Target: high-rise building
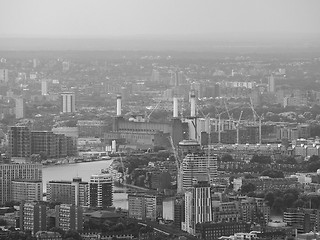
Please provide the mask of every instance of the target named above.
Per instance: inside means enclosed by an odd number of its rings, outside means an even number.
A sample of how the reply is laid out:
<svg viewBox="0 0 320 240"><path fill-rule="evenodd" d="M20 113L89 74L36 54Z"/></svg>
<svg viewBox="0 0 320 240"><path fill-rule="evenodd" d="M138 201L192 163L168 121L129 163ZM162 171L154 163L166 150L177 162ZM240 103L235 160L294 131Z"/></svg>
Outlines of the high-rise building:
<svg viewBox="0 0 320 240"><path fill-rule="evenodd" d="M61 93L62 99L62 112L65 113L70 113L75 112L75 93L71 92L63 92L65 93Z"/></svg>
<svg viewBox="0 0 320 240"><path fill-rule="evenodd" d="M60 204L62 205L58 205L55 207L56 217L56 227L61 229L65 231L73 230L76 231L82 231L83 229L83 212L82 207L73 205L71 204Z"/></svg>
<svg viewBox="0 0 320 240"><path fill-rule="evenodd" d="M16 119L26 118L25 117L25 100L22 98L16 98L15 101L15 113Z"/></svg>
<svg viewBox="0 0 320 240"><path fill-rule="evenodd" d="M70 67L70 63L68 61L64 61L63 63L62 61L62 67L63 71L69 71Z"/></svg>
<svg viewBox="0 0 320 240"><path fill-rule="evenodd" d="M154 69L152 70L151 81L155 82L159 82L160 80L160 74L158 70Z"/></svg>
<svg viewBox="0 0 320 240"><path fill-rule="evenodd" d="M3 204L9 201L12 201L12 181L16 179L27 180L42 181L42 165L40 164L0 164L0 204Z"/></svg>
<svg viewBox="0 0 320 240"><path fill-rule="evenodd" d="M128 195L128 211L129 217L144 220L146 219L155 221L157 218L162 216L163 197L157 193L153 193L149 192L151 193L145 193L141 194L137 193L133 193Z"/></svg>
<svg viewBox="0 0 320 240"><path fill-rule="evenodd" d="M76 177L71 181L51 181L47 182L47 201L52 202L60 202L66 204L70 204L78 206L88 206L89 186L87 182L83 182L81 178L77 177Z"/></svg>
<svg viewBox="0 0 320 240"><path fill-rule="evenodd" d="M196 226L199 223L211 222L213 218L212 217L211 192L210 183L203 181L205 182L199 182L192 187L189 191L185 192L185 221L182 227L182 229L193 235L195 234Z"/></svg>
<svg viewBox="0 0 320 240"><path fill-rule="evenodd" d="M54 132L46 131L32 131L31 134L31 150L32 154L45 154L47 158L54 158L59 157L58 154L58 150L59 140L58 135L54 134L52 133Z"/></svg>
<svg viewBox="0 0 320 240"><path fill-rule="evenodd" d="M21 230L27 231L31 231L32 235L34 235L39 231L45 231L47 226L46 225L46 207L44 204L37 202L27 202L20 205L20 226Z"/></svg>
<svg viewBox="0 0 320 240"><path fill-rule="evenodd" d="M29 180L21 179L23 180L16 179L12 181L12 200L16 202L29 201L42 201L43 199L43 185L41 180Z"/></svg>
<svg viewBox="0 0 320 240"><path fill-rule="evenodd" d="M8 81L8 69L0 69L0 82L2 82L7 83Z"/></svg>
<svg viewBox="0 0 320 240"><path fill-rule="evenodd" d="M48 91L47 80L45 79L44 78L41 82L41 95L46 96L44 95L48 95Z"/></svg>
<svg viewBox="0 0 320 240"><path fill-rule="evenodd" d="M14 126L9 128L11 129L8 131L9 143L9 156L12 158L18 157L19 158L26 158L30 156L31 154L31 133L28 127L22 126Z"/></svg>
<svg viewBox="0 0 320 240"><path fill-rule="evenodd" d="M89 203L91 207L105 208L106 207L112 206L113 202L113 182L112 175L110 174L104 174L100 174L92 175L90 179L89 186Z"/></svg>
<svg viewBox="0 0 320 240"><path fill-rule="evenodd" d="M268 80L268 88L269 92L274 93L275 91L275 80L273 76L274 75L271 75Z"/></svg>
<svg viewBox="0 0 320 240"><path fill-rule="evenodd" d="M218 176L217 167L217 158L214 154L209 156L203 153L202 155L200 154L189 154L183 159L182 168L182 185L183 189L186 189L192 187L194 183L195 183L199 180L207 180L211 182L212 180Z"/></svg>

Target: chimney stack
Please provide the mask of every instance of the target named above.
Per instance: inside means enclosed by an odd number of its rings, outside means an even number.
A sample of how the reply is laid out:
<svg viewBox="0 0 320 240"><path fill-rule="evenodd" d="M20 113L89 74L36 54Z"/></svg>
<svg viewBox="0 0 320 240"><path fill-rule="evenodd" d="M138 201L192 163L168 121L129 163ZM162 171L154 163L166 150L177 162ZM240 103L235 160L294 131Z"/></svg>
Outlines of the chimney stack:
<svg viewBox="0 0 320 240"><path fill-rule="evenodd" d="M120 95L117 95L117 115L118 117L121 116L121 111L122 105L121 107L122 101L122 99Z"/></svg>

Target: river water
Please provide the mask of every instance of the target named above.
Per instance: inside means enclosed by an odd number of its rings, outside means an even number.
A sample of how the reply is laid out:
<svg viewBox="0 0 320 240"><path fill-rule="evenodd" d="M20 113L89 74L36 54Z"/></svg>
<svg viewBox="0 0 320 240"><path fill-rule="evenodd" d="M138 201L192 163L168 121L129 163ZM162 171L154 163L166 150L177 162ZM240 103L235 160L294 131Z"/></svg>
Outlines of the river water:
<svg viewBox="0 0 320 240"><path fill-rule="evenodd" d="M58 180L71 181L75 177L81 177L83 181L89 181L91 175L100 173L102 169L107 169L111 164L113 160L106 160L102 161L86 162L81 163L69 164L56 165L48 166L43 167L43 189L46 193L46 183L51 180ZM128 202L126 193L114 193L113 197L114 201L113 201L116 208L128 209ZM115 187L116 190L120 188Z"/></svg>

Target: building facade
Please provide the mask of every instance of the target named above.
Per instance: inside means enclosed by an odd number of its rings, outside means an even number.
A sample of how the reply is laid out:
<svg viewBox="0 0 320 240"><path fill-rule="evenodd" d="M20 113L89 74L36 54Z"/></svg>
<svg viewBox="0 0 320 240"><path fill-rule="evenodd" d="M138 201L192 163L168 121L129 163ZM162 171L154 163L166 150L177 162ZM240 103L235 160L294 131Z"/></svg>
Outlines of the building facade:
<svg viewBox="0 0 320 240"><path fill-rule="evenodd" d="M89 205L92 207L104 208L107 207L112 206L113 202L113 182L112 175L110 174L95 174L97 175L92 175L89 182Z"/></svg>
<svg viewBox="0 0 320 240"><path fill-rule="evenodd" d="M42 165L40 164L0 164L0 204L3 204L9 201L12 201L12 181L16 179L25 180L43 181L42 180Z"/></svg>

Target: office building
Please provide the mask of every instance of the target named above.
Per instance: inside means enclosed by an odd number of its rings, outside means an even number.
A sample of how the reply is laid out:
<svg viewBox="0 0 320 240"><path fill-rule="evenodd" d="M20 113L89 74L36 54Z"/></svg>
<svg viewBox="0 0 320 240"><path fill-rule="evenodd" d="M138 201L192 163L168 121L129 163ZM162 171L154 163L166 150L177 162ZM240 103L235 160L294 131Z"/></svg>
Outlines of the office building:
<svg viewBox="0 0 320 240"><path fill-rule="evenodd" d="M151 81L154 82L159 82L160 80L160 74L158 70L154 69L152 70Z"/></svg>
<svg viewBox="0 0 320 240"><path fill-rule="evenodd" d="M45 79L41 81L41 95L44 96L48 95L48 83L46 79Z"/></svg>
<svg viewBox="0 0 320 240"><path fill-rule="evenodd" d="M182 229L187 232L194 235L196 228L196 224L201 223L207 222L211 222L213 218L212 217L212 209L211 190L209 182L202 181L204 182L199 182L192 187L189 191L185 192L185 220L182 225Z"/></svg>
<svg viewBox="0 0 320 240"><path fill-rule="evenodd" d="M89 190L89 186L87 182L83 182L81 178L77 177L76 177L71 181L51 181L47 182L47 201L50 202L60 202L66 204L71 204L77 206L88 206Z"/></svg>
<svg viewBox="0 0 320 240"><path fill-rule="evenodd" d="M274 93L275 91L275 80L273 76L274 75L271 75L268 80L268 88L269 92Z"/></svg>
<svg viewBox="0 0 320 240"><path fill-rule="evenodd" d="M83 212L82 207L73 205L74 204L60 204L62 205L58 205L55 207L56 217L56 227L61 229L65 231L73 230L76 231L82 231L83 229Z"/></svg>
<svg viewBox="0 0 320 240"><path fill-rule="evenodd" d="M9 156L12 158L16 157L19 158L28 158L31 154L31 133L28 127L22 126L14 126L9 128L11 129L8 131L9 145Z"/></svg>
<svg viewBox="0 0 320 240"><path fill-rule="evenodd" d="M16 179L25 180L43 181L42 180L42 165L40 164L0 164L0 204L3 204L7 202L12 201L12 181Z"/></svg>
<svg viewBox="0 0 320 240"><path fill-rule="evenodd" d="M25 118L25 100L22 98L16 98L15 101L15 115L16 119L20 119Z"/></svg>
<svg viewBox="0 0 320 240"><path fill-rule="evenodd" d="M65 93L61 93L62 99L62 112L65 113L71 113L75 112L75 93L71 92L63 92Z"/></svg>
<svg viewBox="0 0 320 240"><path fill-rule="evenodd" d="M7 83L8 81L8 69L0 69L0 83L3 82L3 83Z"/></svg>
<svg viewBox="0 0 320 240"><path fill-rule="evenodd" d="M39 231L45 231L47 226L46 225L46 207L44 204L37 202L27 202L20 205L20 229L24 231L31 231L32 235L34 235Z"/></svg>
<svg viewBox="0 0 320 240"><path fill-rule="evenodd" d="M92 175L90 179L89 186L89 205L92 207L105 208L113 205L113 182L112 175L110 174L100 174Z"/></svg>
<svg viewBox="0 0 320 240"><path fill-rule="evenodd" d="M145 193L141 194L137 193L128 194L128 213L130 218L134 218L142 220L150 220L155 221L157 218L162 216L162 209L163 205L162 203L163 199L162 196L157 193L149 192L150 193Z"/></svg>
<svg viewBox="0 0 320 240"><path fill-rule="evenodd" d="M196 234L201 238L199 239L214 240L218 239L222 236L228 236L233 235L236 233L242 233L249 232L250 230L250 223L243 222L239 221L241 222L227 222L213 223L209 222L205 223L200 223L196 225Z"/></svg>
<svg viewBox="0 0 320 240"><path fill-rule="evenodd" d="M18 202L27 201L42 201L43 199L43 185L41 180L22 180L16 179L12 181L12 201Z"/></svg>

